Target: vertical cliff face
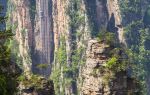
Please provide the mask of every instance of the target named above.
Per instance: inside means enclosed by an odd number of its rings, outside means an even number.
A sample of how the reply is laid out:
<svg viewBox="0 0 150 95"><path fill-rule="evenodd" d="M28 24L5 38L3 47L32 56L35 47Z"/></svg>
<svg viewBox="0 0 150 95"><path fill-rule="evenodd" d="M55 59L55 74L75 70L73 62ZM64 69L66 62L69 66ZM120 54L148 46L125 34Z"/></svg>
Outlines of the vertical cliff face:
<svg viewBox="0 0 150 95"><path fill-rule="evenodd" d="M15 31L14 29L16 36L15 34L15 39L18 44L12 48L14 48L17 49L18 55L22 60L22 63L25 71L30 71L31 69L31 64L32 62L30 56L30 50L29 46L31 45L32 39L32 30L30 17L29 10L29 5L30 5L29 1L10 1L12 2L8 2L12 4L13 3L15 7L16 7L14 11L12 12L11 17L10 23L14 25L14 27L17 26L16 29Z"/></svg>
<svg viewBox="0 0 150 95"><path fill-rule="evenodd" d="M129 78L125 72L114 73L110 73L114 71L109 70L104 66L107 62L109 58L105 52L112 52L110 48L112 47L103 42L101 43L93 39L97 38L98 34L106 30L110 32L115 34L117 40L114 40L119 44L124 44L127 48L128 44L124 36L124 31L125 25L129 22L124 21L123 12L121 4L119 0L31 0L19 0L21 1L12 0L10 5L13 5L13 12L11 16L10 22L17 26L15 30L15 39L18 44L14 47L18 48L18 52L17 54L18 58L22 59L20 63L22 63L24 70L45 76L47 79L49 76L53 79L56 95L76 95L81 93L81 95L96 95L98 94L109 95L113 94L118 95L125 95L131 93L127 91L132 89L134 92L134 86L130 88L128 86L128 81L135 85L134 80ZM109 84L105 84L103 77L106 74L113 74L117 79L110 79ZM99 72L99 67L103 69ZM94 71L97 75L92 75ZM128 16L124 19L131 18Z"/></svg>
<svg viewBox="0 0 150 95"><path fill-rule="evenodd" d="M128 92L128 85L127 83L128 79L126 74L121 72L119 76L115 76L117 80L113 79L107 80L108 84L106 83L105 85L106 80L104 78L106 74L107 77L107 75L111 77L113 71L109 70L104 66L108 61L109 57L107 53L112 51L110 46L106 44L98 42L96 40L92 40L88 42L88 46L86 56L86 62L82 72L83 84L81 92L84 95L98 95L96 94L108 95L113 94L118 95L122 95L132 93ZM95 32L97 36L98 33L100 32L98 31L103 32L103 28L107 28L107 31L111 32L116 34L118 41L118 43L122 43L122 44L126 45L125 39L123 35L124 33L124 31L122 25L122 18L120 10L120 6L118 0L95 0L91 1L85 0L85 3L87 7L87 12L90 14L94 13L93 14L92 16L90 15L88 15L89 20L95 25L91 28L94 28L94 32L91 32L91 36L95 36ZM109 82L111 82L111 87L109 83ZM121 79L122 81L122 82L120 81ZM99 69L102 68L101 70ZM122 83L124 84L119 84ZM115 87L117 88L112 88ZM130 87L133 88L135 87Z"/></svg>
<svg viewBox="0 0 150 95"><path fill-rule="evenodd" d="M122 25L122 17L121 15L119 1L117 0L109 0L111 1L105 0L95 0L91 1L85 0L85 4L88 17L91 27L92 29L93 27L93 30L91 29L92 32L91 33L92 36L96 36L103 28L108 28L106 29L110 32L115 32L118 37L118 39L120 42L121 43L126 44L125 40L123 36L123 32L124 32ZM94 15L91 15L92 14Z"/></svg>
<svg viewBox="0 0 150 95"><path fill-rule="evenodd" d="M125 41L123 37L123 29L121 25L122 21L122 20L119 7L119 3L116 1L95 0L91 1L87 0L83 1L74 1L70 0L61 2L57 0L54 0L53 3L54 10L53 15L54 26L55 46L56 44L55 49L56 54L55 61L53 69L53 73L52 76L56 75L58 78L58 80L55 80L55 87L58 87L56 91L58 91L58 94L62 93L63 94L74 94L81 93L82 91L82 85L83 79L81 73L85 73L90 70L90 64L88 68L82 68L86 70L88 71L82 71L81 59L82 60L86 58L85 55L89 56L89 53L85 54L86 49L89 39L94 38L102 29L103 28L107 28L108 31L116 33L118 39L121 43L125 44ZM91 88L91 84L89 87L89 82L93 83L92 82L92 80L86 80L88 81L84 81L84 85L88 85L89 88ZM97 79L99 78L95 78L97 81L101 83L102 82ZM87 75L87 79L92 77ZM78 50L81 50L78 56ZM85 65L89 64L87 63L84 61ZM88 92L89 91L88 89L84 90ZM57 74L54 72L58 71L58 73ZM92 88L95 89L99 89L97 88ZM88 61L90 59L86 59ZM92 66L91 69L93 69ZM88 94L89 95L93 93ZM64 57L59 57L62 56ZM70 81L72 82L67 82ZM95 84L98 85L100 84Z"/></svg>
<svg viewBox="0 0 150 95"><path fill-rule="evenodd" d="M45 76L49 76L51 64L53 60L53 49L54 51L53 39L52 16L52 2L51 0L41 1L37 0L29 1L23 0L21 1L9 1L9 3L11 7L13 6L10 22L15 25L14 26L14 27L17 26L15 30L14 30L16 35L15 38L18 44L19 51L18 55L22 60L23 58L22 62L25 70L29 71L33 71L34 73L38 73L43 75ZM42 66L40 66L40 64L45 64ZM42 70L45 69L42 67L45 67L46 70Z"/></svg>
<svg viewBox="0 0 150 95"><path fill-rule="evenodd" d="M25 1L21 0L23 1L14 1L12 2L16 8L15 8L13 16L13 23L17 23L18 27L17 28L16 35L18 39L20 34L20 36L25 36L24 40L22 37L22 41L26 41L24 42L19 41L19 43L26 43L26 46L25 50L34 50L28 53L33 53L33 63L48 63L46 62L40 62L42 53L39 52L43 51L44 56L50 57L50 56L54 54L49 52L53 50L54 49L52 49L54 45L52 44L54 41L55 45L55 50L56 52L59 47L59 45L61 36L65 36L66 40L66 50L70 50L72 48L71 44L74 39L77 43L77 47L80 47L80 44L82 44L82 41L90 39L90 36L88 36L90 32L93 33L90 30L91 27L89 26L91 23L94 24L92 28L95 27L100 29L100 27L108 27L111 31L116 27L121 25L121 18L119 8L117 1L97 1L99 0L91 1L79 1L77 6L78 8L73 7L72 1L65 1L61 2L56 0L52 1L48 0L44 2L43 1L35 0L31 2L32 1ZM67 11L69 11L69 10L80 13L81 17L79 17L81 21L79 26L76 27L72 25L71 27L71 23L75 18L71 17L73 13ZM109 23L109 19L114 19L114 25L110 26ZM75 36L71 34L75 33L78 34L77 37L72 37ZM48 52L51 54L49 56L44 54ZM75 23L79 23L80 22L76 20ZM20 31L24 31L21 35ZM49 44L45 44L49 42L52 42ZM49 60L50 62L50 59L46 59L44 60ZM21 54L22 56L25 54ZM120 35L119 38L121 38ZM93 10L91 9L94 8ZM111 20L110 23L111 25ZM118 34L120 33L119 31ZM48 33L50 34L45 34ZM69 52L71 51L66 51Z"/></svg>
<svg viewBox="0 0 150 95"><path fill-rule="evenodd" d="M35 20L34 19L35 24L33 25L35 28L34 32L33 30L34 36L34 41L32 55L33 64L32 66L33 72L43 74L45 76L49 76L51 70L50 67L51 69L51 64L53 61L54 42L53 41L53 26L52 28L53 23L51 22L53 22L52 15L52 1L50 0L46 0L44 1L40 0L36 0L35 4L34 4L36 8L34 11L36 11ZM45 66L45 68L42 68L42 65L41 68L37 68L40 67L40 64L44 64ZM31 14L33 14L32 12ZM32 8L32 5L31 6ZM44 69L46 70L43 70Z"/></svg>
<svg viewBox="0 0 150 95"><path fill-rule="evenodd" d="M66 9L68 5L68 1L66 0L67 1L63 0L64 1L57 0L53 0L53 24L54 36L55 50L58 50L59 45L60 37L61 36L67 35L69 30L68 27L69 27L68 22L69 24L69 18L67 14L66 13Z"/></svg>
<svg viewBox="0 0 150 95"><path fill-rule="evenodd" d="M52 77L54 80L57 76L57 79L53 81L56 83L54 84L56 91L57 89L56 94L63 94L67 95L76 94L78 93L78 76L80 69L79 69L81 66L80 62L83 60L83 56L85 52L84 48L86 47L87 41L90 37L89 25L88 21L87 14L84 2L82 1L76 0L78 1L70 0L62 0L64 1L57 0L53 0L53 25L55 48L55 57L53 67Z"/></svg>
<svg viewBox="0 0 150 95"><path fill-rule="evenodd" d="M124 30L122 24L122 17L120 9L119 1L117 0L110 0L109 2L108 0L107 7L108 5L107 9L108 7L109 18L108 27L108 31L116 32L119 40L120 42L121 43L125 45L126 45L125 39L123 35L124 34Z"/></svg>

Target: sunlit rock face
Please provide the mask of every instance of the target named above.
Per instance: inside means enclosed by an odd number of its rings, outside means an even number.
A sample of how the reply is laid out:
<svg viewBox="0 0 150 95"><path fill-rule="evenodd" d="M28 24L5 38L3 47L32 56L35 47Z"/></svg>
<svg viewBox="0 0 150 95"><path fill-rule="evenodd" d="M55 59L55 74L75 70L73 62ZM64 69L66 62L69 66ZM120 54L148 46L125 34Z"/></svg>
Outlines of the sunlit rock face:
<svg viewBox="0 0 150 95"><path fill-rule="evenodd" d="M127 71L122 71L117 73L113 73L114 72L110 70L106 67L105 67L107 62L110 57L109 54L113 48L109 45L101 42L99 42L96 40L90 40L88 44L88 47L86 53L86 62L84 67L83 68L82 73L83 81L82 92L81 90L82 95L128 95L128 94L130 95L138 93L136 88L137 84L136 81L128 76L126 72ZM115 78L111 77L114 74L114 75Z"/></svg>
<svg viewBox="0 0 150 95"><path fill-rule="evenodd" d="M29 72L31 71L35 73L40 74L46 77L47 77L50 75L51 69L51 64L53 61L53 46L54 48L53 41L53 36L52 17L52 1L50 0L46 0L45 2L37 0L29 1L31 0L23 0L19 1L11 0L13 1L9 1L10 6L8 7L12 7L12 12L9 14L11 15L10 19L10 23L17 26L14 32L16 33L15 38L18 44L18 46L14 46L15 49L15 47L19 48L18 56L21 57L23 65L25 72ZM38 64L44 64L45 66L45 68L39 68ZM41 12L43 13L43 17L41 17ZM41 9L42 6L46 7L43 9Z"/></svg>
<svg viewBox="0 0 150 95"><path fill-rule="evenodd" d="M9 7L9 5L8 5L10 10L8 14L9 14L10 18L10 20L9 21L11 25L14 25L12 26L17 28L13 30L14 35L15 33L14 39L17 41L14 43L14 47L13 45L12 50L16 49L18 53L18 55L22 60L22 65L24 69L25 73L27 71L31 71L31 65L32 61L30 57L30 50L29 46L31 45L32 40L31 36L32 34L31 19L30 21L29 5L30 5L28 1L29 0L23 1L19 1L13 0L8 2L10 5ZM13 5L14 10L11 9L12 8ZM10 8L10 6L12 7Z"/></svg>

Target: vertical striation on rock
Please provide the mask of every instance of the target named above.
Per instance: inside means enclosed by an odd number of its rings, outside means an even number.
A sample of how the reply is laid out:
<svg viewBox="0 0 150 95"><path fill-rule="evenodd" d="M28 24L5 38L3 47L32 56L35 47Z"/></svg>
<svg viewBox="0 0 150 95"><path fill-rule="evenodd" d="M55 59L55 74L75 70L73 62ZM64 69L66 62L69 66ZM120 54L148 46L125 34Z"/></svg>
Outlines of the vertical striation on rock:
<svg viewBox="0 0 150 95"><path fill-rule="evenodd" d="M38 21L36 24L36 30L34 32L35 42L36 44L34 48L33 61L34 59L33 65L34 71L35 73L39 71L40 71L39 73L43 75L48 77L50 75L51 69L51 64L53 61L53 53L54 49L53 46L54 48L53 41L53 29L52 24L53 26L52 21L53 23L52 14L52 1L50 0L39 0L36 5L37 9L37 14L36 18ZM41 65L39 64L43 64L47 66L46 68L38 68L35 66ZM38 61L37 59L38 57Z"/></svg>
<svg viewBox="0 0 150 95"><path fill-rule="evenodd" d="M118 0L109 0L109 2L107 2L107 5L109 16L108 30L110 31L117 32L117 35L120 42L121 43L125 45L126 45L125 39L123 33L124 35L124 30L122 24L122 18L120 9L119 2Z"/></svg>
<svg viewBox="0 0 150 95"><path fill-rule="evenodd" d="M128 85L129 80L133 85L133 79L129 79L126 73L126 71L117 73L114 74L111 70L105 68L106 63L107 63L109 58L108 54L114 47L111 46L103 42L99 42L95 40L100 32L107 31L115 34L117 39L118 43L127 46L126 40L124 36L124 26L121 24L125 22L121 13L120 7L119 0L10 0L14 6L14 8L10 22L13 24L16 24L15 35L15 39L18 44L18 56L22 59L21 62L23 64L23 68L25 72L32 72L35 74L39 74L47 78L52 77L54 81L54 87L58 95L75 95L79 94L84 95L128 95L126 94L132 95L129 91ZM103 76L107 75L114 75L117 79L109 78L107 84ZM131 87L131 89L135 87Z"/></svg>
<svg viewBox="0 0 150 95"><path fill-rule="evenodd" d="M19 47L18 45L19 50L17 51L19 51L19 55L22 59L22 63L24 68L25 73L27 71L31 71L31 66L32 62L30 56L30 50L29 46L31 45L32 39L32 30L30 16L29 12L29 8L30 4L28 0L26 1L18 1L12 0L14 1L11 1L16 8L17 9L13 10L13 13L9 14L13 17L12 18L10 22L12 24L17 25L17 27L15 31L15 38L19 44L18 43ZM14 46L15 49L18 46Z"/></svg>
<svg viewBox="0 0 150 95"><path fill-rule="evenodd" d="M40 0L30 1L26 0L22 0L20 1L11 1L12 5L14 8L12 16L10 22L15 25L17 26L15 33L16 34L15 38L19 44L19 56L21 56L23 60L22 61L25 71L33 71L34 73L38 73L40 74L48 77L50 74L51 68L51 64L53 61L54 42L53 41L53 30L52 8L52 1L50 0L46 0L44 1ZM46 70L39 66L40 64L44 64Z"/></svg>

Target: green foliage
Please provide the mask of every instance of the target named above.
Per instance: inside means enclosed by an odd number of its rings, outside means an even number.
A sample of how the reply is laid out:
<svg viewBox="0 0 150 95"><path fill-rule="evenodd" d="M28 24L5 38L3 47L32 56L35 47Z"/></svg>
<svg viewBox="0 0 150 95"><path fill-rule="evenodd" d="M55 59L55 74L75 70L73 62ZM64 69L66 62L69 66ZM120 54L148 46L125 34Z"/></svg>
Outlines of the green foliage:
<svg viewBox="0 0 150 95"><path fill-rule="evenodd" d="M6 79L4 75L0 75L0 94L3 95L8 95L5 93L7 93L6 89L7 89Z"/></svg>
<svg viewBox="0 0 150 95"><path fill-rule="evenodd" d="M26 77L27 76L23 74L19 76L17 80L19 80L17 81L21 83L26 87L34 87L36 89L42 89L43 87L43 83L47 81L42 77L37 75L32 74L31 73L30 78Z"/></svg>
<svg viewBox="0 0 150 95"><path fill-rule="evenodd" d="M115 45L116 42L117 44L115 34L111 32L109 32L104 29L102 31L101 30L97 36L98 41L106 43L106 44Z"/></svg>
<svg viewBox="0 0 150 95"><path fill-rule="evenodd" d="M70 0L69 2L70 4L68 6L66 10L66 14L68 15L70 20L69 21L70 30L72 38L72 40L76 40L76 37L80 38L82 34L82 33L81 29L79 32L80 25L81 26L85 24L85 17L81 12L81 1L79 0Z"/></svg>
<svg viewBox="0 0 150 95"><path fill-rule="evenodd" d="M0 40L3 39L9 38L13 36L15 34L12 34L12 32L10 30L5 32L1 31L0 32Z"/></svg>
<svg viewBox="0 0 150 95"><path fill-rule="evenodd" d="M146 50L146 48L148 45L146 47L145 43L150 36L150 34L149 29L145 28L145 27L149 27L149 18L148 20L149 14L149 7L145 5L145 7L148 7L146 11L145 12L145 8L141 7L143 3L144 2L141 0L131 0L133 1L127 0L120 0L121 12L123 16L124 21L122 22L125 22L125 28L126 34L125 32L125 37L127 41L129 50L127 51L129 58L129 60L132 64L132 73L133 71L132 77L138 78L136 79L139 80L142 86L142 95L146 95L147 94L146 89L146 83L147 79L145 78L149 78L148 72L149 74L148 66L149 68L150 59L149 61L150 51L148 50ZM143 1L145 2L149 3L147 1Z"/></svg>
<svg viewBox="0 0 150 95"><path fill-rule="evenodd" d="M142 8L141 10L141 7L139 7L142 1L143 0L131 0L133 1L127 0L119 0L121 10L122 14L123 17L124 15L124 17L128 15L131 15L131 13L136 15L136 14L141 12ZM128 14L127 15L127 13L128 13Z"/></svg>
<svg viewBox="0 0 150 95"><path fill-rule="evenodd" d="M44 69L48 68L49 65L47 64L39 64L35 67L42 69Z"/></svg>
<svg viewBox="0 0 150 95"><path fill-rule="evenodd" d="M0 95L13 95L16 90L16 76L17 76L16 71L14 75L14 70L13 72L9 70L13 69L12 68L11 65L12 67L11 56L11 49L9 45L10 43L10 41L13 35L11 27L8 27L10 28L3 30L5 29L1 30L0 31ZM0 24L6 23L6 22L8 18L6 17L0 17Z"/></svg>
<svg viewBox="0 0 150 95"><path fill-rule="evenodd" d="M59 68L54 70L53 71L51 75L50 79L52 79L54 83L55 94L58 95L60 94L60 80L61 72Z"/></svg>
<svg viewBox="0 0 150 95"><path fill-rule="evenodd" d="M53 66L53 72L51 76L51 78L55 80L54 83L56 95L64 95L65 91L65 88L69 88L75 83L78 76L80 66L84 64L85 62L85 60L82 53L85 51L83 47L77 48L77 42L76 44L77 37L79 41L80 39L81 38L83 33L82 32L80 28L85 22L85 17L81 12L81 1L79 0L69 0L69 3L67 8L66 9L66 13L69 17L69 25L70 39L69 39L71 43L70 47L71 49L68 55L66 48L66 43L65 36L64 38L61 34L60 38L60 42L58 50L56 53L55 60L55 64Z"/></svg>
<svg viewBox="0 0 150 95"><path fill-rule="evenodd" d="M85 61L85 60L82 54L83 52L84 51L85 51L83 47L81 47L76 50L77 49L73 50L73 52L71 58L71 63L70 67L68 63L67 65L67 55L66 48L65 37L61 37L60 40L61 38L60 42L61 40L60 45L58 51L56 52L56 56L55 60L56 60L55 64L53 66L53 71L51 77L51 78L54 82L55 91L56 95L63 94L65 91L64 90L63 88L64 88L70 85L74 82L75 82L79 72L79 66L83 65ZM60 90L61 87L63 89L63 90ZM62 78L63 76L63 80Z"/></svg>
<svg viewBox="0 0 150 95"><path fill-rule="evenodd" d="M7 29L9 30L0 30L0 65L4 64L8 63L6 64L10 63L10 54L11 56L10 52L11 54L10 49L6 44L5 44L7 40L9 40L13 35L11 31L11 29ZM0 20L0 24L2 24L2 21L5 20L6 22L6 18L5 17L1 17Z"/></svg>
<svg viewBox="0 0 150 95"><path fill-rule="evenodd" d="M57 60L55 61L61 64L61 65L65 65L67 60L66 48L65 37L64 36L60 38L60 42L61 40L60 45L58 51L56 53L56 58Z"/></svg>
<svg viewBox="0 0 150 95"><path fill-rule="evenodd" d="M55 58L55 64L53 64L53 70L50 78L52 79L54 83L55 93L57 95L59 95L63 93L65 91L60 91L60 87L63 86L64 82L65 81L61 79L62 73L63 71L61 70L65 68L63 67L66 67L67 63L67 59L66 48L65 38L63 35L60 39L60 45L58 51L54 54L56 55Z"/></svg>
<svg viewBox="0 0 150 95"><path fill-rule="evenodd" d="M125 48L122 48L118 47L113 49L112 49L110 53L109 52L109 57L110 57L107 62L105 66L110 69L116 73L122 71L126 71L130 65L131 67L132 65L132 63L130 58L128 57L131 55L129 55L131 52Z"/></svg>
<svg viewBox="0 0 150 95"><path fill-rule="evenodd" d="M115 65L117 64L118 59L115 57L111 57L113 58L110 58L106 64L106 67L111 68Z"/></svg>
<svg viewBox="0 0 150 95"><path fill-rule="evenodd" d="M19 81L25 81L26 79L27 78L23 75L21 75L16 79Z"/></svg>

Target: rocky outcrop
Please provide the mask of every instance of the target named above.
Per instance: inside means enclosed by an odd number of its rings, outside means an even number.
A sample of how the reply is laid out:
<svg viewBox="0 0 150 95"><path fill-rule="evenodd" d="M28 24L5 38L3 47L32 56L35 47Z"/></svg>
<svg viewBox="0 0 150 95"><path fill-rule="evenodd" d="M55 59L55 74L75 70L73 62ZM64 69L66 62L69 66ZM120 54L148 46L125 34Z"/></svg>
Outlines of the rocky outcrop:
<svg viewBox="0 0 150 95"><path fill-rule="evenodd" d="M112 48L107 44L100 42L99 42L95 40L90 40L88 46L86 54L86 56L87 54L86 59L87 57L85 65L83 68L82 75L83 78L82 95L133 95L133 93L137 93L135 87L137 86L133 79L128 77L125 71L120 71L122 72L115 73L110 69L109 69L106 67L108 59L110 58L109 53L111 52ZM130 85L129 83L130 80Z"/></svg>
<svg viewBox="0 0 150 95"><path fill-rule="evenodd" d="M54 90L53 82L50 80L45 79L45 78L33 75L32 74L31 78L24 77L25 79L20 81L20 84L18 88L20 90L17 95L55 95Z"/></svg>
<svg viewBox="0 0 150 95"><path fill-rule="evenodd" d="M102 90L104 87L103 88L103 83L102 80L103 82L102 76L104 75L97 74L100 76L94 77L94 68L96 68L102 66L104 65L102 64L105 64L107 60L107 56L105 55L102 53L105 53L107 47L108 49L109 47L109 46L105 44L101 44L99 43L95 40L90 40L88 46L87 51L86 55L87 54L86 64L85 65L82 72L83 79L83 83L82 90L83 95L92 95L103 94L98 91ZM109 88L105 88L106 91L103 92L108 93L109 93ZM99 55L102 54L104 55Z"/></svg>

